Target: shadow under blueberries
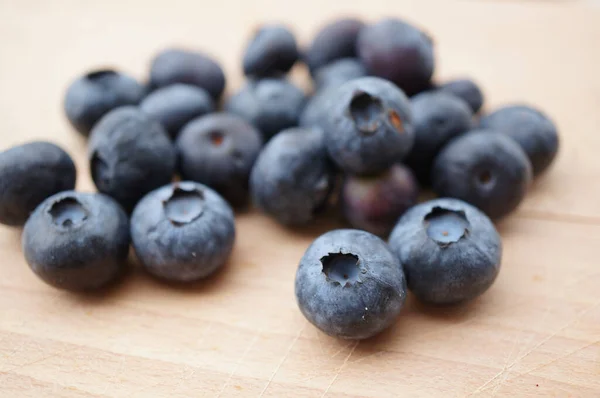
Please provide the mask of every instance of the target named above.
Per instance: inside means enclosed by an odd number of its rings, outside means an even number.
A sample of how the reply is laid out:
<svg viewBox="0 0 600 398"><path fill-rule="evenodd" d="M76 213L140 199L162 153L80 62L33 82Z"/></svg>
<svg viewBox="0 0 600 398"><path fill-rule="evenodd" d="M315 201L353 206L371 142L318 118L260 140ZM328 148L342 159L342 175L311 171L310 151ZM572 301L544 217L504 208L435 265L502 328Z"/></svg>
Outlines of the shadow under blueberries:
<svg viewBox="0 0 600 398"><path fill-rule="evenodd" d="M126 291L129 287L132 275L134 271L130 261L128 261L127 265L117 278L106 285L98 289L86 291L70 292L65 292L67 299L78 303L87 306L102 305L108 302L114 301L118 297L125 294Z"/></svg>
<svg viewBox="0 0 600 398"><path fill-rule="evenodd" d="M308 237L315 238L325 233L336 229L351 228L343 218L340 211L336 208L328 208L328 209L317 215L313 221L305 225L289 227L286 228L291 234L295 234L304 237Z"/></svg>
<svg viewBox="0 0 600 398"><path fill-rule="evenodd" d="M443 321L447 323L461 323L470 319L478 314L478 308L480 305L480 300L476 299L472 301L464 303L451 305L431 305L422 303L415 298L413 294L409 294L404 307L395 323L380 333L370 338L361 341L356 347L356 351L366 354L371 354L376 351L380 351L381 347L393 345L395 350L402 350L402 345L405 340L408 344L411 339L399 337L400 336L407 336L411 334L411 315L417 313Z"/></svg>
<svg viewBox="0 0 600 398"><path fill-rule="evenodd" d="M395 351L400 350L404 350L404 344L410 344L409 340L401 337L409 334L410 325L410 321L403 310L401 314L396 321L392 325L376 335L366 339L360 340L350 340L330 338L335 341L330 343L339 349L346 349L352 351L351 362L358 361L362 361L370 357L375 357L386 352L386 347L394 347Z"/></svg>
<svg viewBox="0 0 600 398"><path fill-rule="evenodd" d="M147 284L151 285L150 288L163 288L185 294L212 294L217 291L223 290L223 284L226 283L228 270L232 261L229 260L212 274L205 278L196 281L188 282L184 282L168 281L155 276L145 271L135 256L133 254L134 262L132 272L135 278L142 281Z"/></svg>
<svg viewBox="0 0 600 398"><path fill-rule="evenodd" d="M408 342L410 340L399 337L409 335L412 326L410 320L410 313L415 311L408 299L407 302L395 322L381 332L369 338L363 340L359 340L355 348L357 356L364 356L373 355L374 353L381 352L383 347L390 346L394 346L395 350L402 349L402 345L404 341ZM357 341L355 340L342 340L338 339L339 343L343 344L347 341ZM409 299L413 298L409 294Z"/></svg>
<svg viewBox="0 0 600 398"><path fill-rule="evenodd" d="M253 213L260 211L252 204L250 199L248 199L246 203L240 204L236 206L232 206L232 208L234 212L235 217L242 216L246 216Z"/></svg>
<svg viewBox="0 0 600 398"><path fill-rule="evenodd" d="M419 301L411 294L409 294L405 309L406 312L417 312L423 315L452 323L463 322L477 315L481 306L481 301L479 297L473 300L465 302L453 304L441 304L437 305L424 303Z"/></svg>
<svg viewBox="0 0 600 398"><path fill-rule="evenodd" d="M410 321L408 318L406 309L403 309L400 315L394 324L384 330L380 333L367 339L361 341L356 349L358 352L369 353L373 351L377 347L393 345L396 350L401 342L407 340L398 337L407 335L410 327Z"/></svg>

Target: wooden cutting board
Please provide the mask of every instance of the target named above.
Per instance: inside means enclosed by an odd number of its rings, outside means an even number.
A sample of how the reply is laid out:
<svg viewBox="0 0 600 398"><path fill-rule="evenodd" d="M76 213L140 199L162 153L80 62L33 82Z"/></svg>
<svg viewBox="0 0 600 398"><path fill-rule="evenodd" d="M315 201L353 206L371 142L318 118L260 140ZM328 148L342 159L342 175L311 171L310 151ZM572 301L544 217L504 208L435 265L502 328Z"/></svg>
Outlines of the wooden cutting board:
<svg viewBox="0 0 600 398"><path fill-rule="evenodd" d="M101 296L82 297L54 290L41 283L27 268L19 246L19 231L0 228L0 397L194 397L203 396L392 397L525 396L600 397L600 102L600 9L591 2L374 1L209 1L177 0L162 2L131 0L92 2L76 0L18 1L0 0L0 148L33 139L52 140L68 149L76 160L79 172L78 189L92 190L85 157L85 142L68 127L61 110L62 95L70 80L88 68L110 64L145 79L148 59L158 50L172 44L197 47L215 55L227 67L229 93L241 85L240 60L242 49L253 27L263 21L281 21L291 24L305 44L322 22L341 15L356 15L370 21L388 15L403 16L427 29L436 39L439 79L471 75L485 88L488 109L509 102L522 101L538 105L554 117L561 131L562 149L555 167L537 182L520 210L499 225L505 244L503 267L495 286L479 299L467 306L439 309L425 308L410 300L399 322L387 332L369 341L357 343L330 339L306 322L296 307L293 291L294 272L300 257L313 238L339 224L324 220L305 230L287 230L257 213L239 215L237 245L227 270L202 284L184 289L164 286L135 270L123 283ZM307 73L299 68L293 77L304 82Z"/></svg>

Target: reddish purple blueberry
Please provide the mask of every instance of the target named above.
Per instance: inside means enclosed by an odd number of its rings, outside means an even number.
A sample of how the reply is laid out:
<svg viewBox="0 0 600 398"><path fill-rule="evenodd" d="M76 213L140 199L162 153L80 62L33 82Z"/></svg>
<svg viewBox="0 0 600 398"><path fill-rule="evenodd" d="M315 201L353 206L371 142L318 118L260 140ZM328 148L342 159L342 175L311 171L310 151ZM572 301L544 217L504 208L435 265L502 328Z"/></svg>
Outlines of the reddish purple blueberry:
<svg viewBox="0 0 600 398"><path fill-rule="evenodd" d="M362 229L385 238L392 229L401 215L409 208L416 204L418 193L418 185L410 169L400 164L396 164L386 171L377 175L369 176L362 176L347 175L344 181L341 194L341 204L345 218L353 228Z"/></svg>

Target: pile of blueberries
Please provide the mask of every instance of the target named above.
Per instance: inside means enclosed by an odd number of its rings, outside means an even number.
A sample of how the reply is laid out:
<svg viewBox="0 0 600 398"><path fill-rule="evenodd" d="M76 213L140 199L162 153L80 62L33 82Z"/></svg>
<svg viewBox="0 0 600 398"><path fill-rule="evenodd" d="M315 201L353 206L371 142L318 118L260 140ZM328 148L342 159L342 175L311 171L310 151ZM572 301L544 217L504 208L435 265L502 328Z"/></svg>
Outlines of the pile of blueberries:
<svg viewBox="0 0 600 398"><path fill-rule="evenodd" d="M248 83L219 106L226 78L220 65L204 53L174 48L161 51L152 61L147 85L115 70L94 70L73 81L66 93L63 106L68 120L88 141L89 167L98 193L75 192L76 168L69 155L55 144L34 141L0 153L0 223L23 227L22 246L28 264L41 279L57 288L78 291L96 289L113 282L125 271L130 244L144 269L157 278L173 282L192 282L209 276L226 263L235 242L234 212L252 204L284 225L306 225L328 209L338 209L352 229L331 230L314 241L300 262L295 283L298 305L308 320L326 333L343 338L363 339L374 335L395 322L410 289L419 300L433 304L453 304L473 299L488 289L498 274L503 246L493 223L513 211L523 199L534 177L546 171L558 151L558 136L553 122L540 111L525 105L511 105L480 116L484 98L478 86L468 78L439 84L432 80L435 62L433 40L416 26L391 17L371 24L352 18L337 20L323 27L303 51L286 25L263 25L248 41L242 65ZM308 66L315 90L310 97L284 77L300 60ZM429 188L441 198L418 204L419 187Z"/></svg>

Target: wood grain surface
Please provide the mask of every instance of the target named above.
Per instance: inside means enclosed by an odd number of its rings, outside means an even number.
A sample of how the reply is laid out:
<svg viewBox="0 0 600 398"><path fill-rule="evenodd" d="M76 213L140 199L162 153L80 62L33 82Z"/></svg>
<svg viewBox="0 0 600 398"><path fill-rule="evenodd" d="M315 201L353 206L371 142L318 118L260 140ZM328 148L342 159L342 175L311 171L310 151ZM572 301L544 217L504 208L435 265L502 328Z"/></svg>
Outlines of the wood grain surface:
<svg viewBox="0 0 600 398"><path fill-rule="evenodd" d="M67 125L61 110L63 92L70 80L90 67L113 65L145 79L149 57L165 46L173 44L197 47L213 54L227 67L229 93L241 85L240 60L242 49L252 29L262 21L282 21L291 24L305 44L321 23L341 15L356 15L370 21L388 15L402 16L418 24L434 35L438 58L437 78L471 75L485 87L488 108L514 101L536 104L553 116L561 131L562 149L556 165L536 183L521 209L498 226L506 245L502 271L496 283L483 297L463 307L436 309L422 307L411 298L399 322L384 334L363 343L338 341L321 334L302 317L294 300L293 283L296 266L307 245L319 234L339 224L326 219L305 230L286 230L257 212L238 216L238 238L233 257L224 271L204 283L184 289L161 285L135 269L123 283L99 296L79 296L57 291L41 283L29 270L20 251L20 231L0 228L0 396L5 397L258 397L406 397L521 396L600 397L600 47L600 8L592 2L394 1L373 0L233 1L172 0L168 1L0 0L0 149L32 139L49 139L67 148L78 163L78 189L93 190L85 158L85 143ZM305 82L306 72L299 68L293 78Z"/></svg>

